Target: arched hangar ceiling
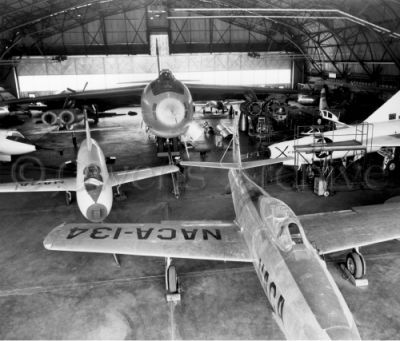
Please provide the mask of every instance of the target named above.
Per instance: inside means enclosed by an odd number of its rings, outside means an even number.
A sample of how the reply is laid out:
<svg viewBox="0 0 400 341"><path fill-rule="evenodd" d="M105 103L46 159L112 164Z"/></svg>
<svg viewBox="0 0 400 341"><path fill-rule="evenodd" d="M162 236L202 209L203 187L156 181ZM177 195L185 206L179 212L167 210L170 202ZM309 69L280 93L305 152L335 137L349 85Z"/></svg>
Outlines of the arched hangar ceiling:
<svg viewBox="0 0 400 341"><path fill-rule="evenodd" d="M400 0L216 0L31 0L2 0L0 19L0 62L13 56L30 55L115 54L138 54L149 53L149 37L150 33L167 32L169 37L170 53L201 52L244 51L254 53L261 51L284 51L301 60L305 60L311 73L321 74L330 70L344 77L354 71L365 75L374 80L383 75L400 76Z"/></svg>

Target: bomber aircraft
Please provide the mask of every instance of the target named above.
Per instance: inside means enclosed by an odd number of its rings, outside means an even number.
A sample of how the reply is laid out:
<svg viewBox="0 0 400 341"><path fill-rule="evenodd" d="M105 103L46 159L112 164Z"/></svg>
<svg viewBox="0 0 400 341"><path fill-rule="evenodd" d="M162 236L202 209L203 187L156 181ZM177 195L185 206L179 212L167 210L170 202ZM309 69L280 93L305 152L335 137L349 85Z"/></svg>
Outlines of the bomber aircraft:
<svg viewBox="0 0 400 341"><path fill-rule="evenodd" d="M241 162L238 135L236 130L233 142L234 163L182 161L181 165L229 169L228 174L236 217L234 222L214 221L164 221L160 223L132 224L63 224L53 229L44 240L45 248L51 250L104 253L163 257L167 259L165 271L167 290L173 292L178 287L175 267L171 263L171 258L181 258L226 261L237 261L253 263L257 275L273 310L273 315L287 339L353 339L360 339L359 331L352 315L341 293L321 256L327 253L343 250L353 249L347 259L347 267L355 277L362 277L365 272L365 261L358 249L359 247L400 237L398 204L378 205L371 209L335 213L335 226L331 226L321 214L299 217L283 202L271 196L248 177L243 170L248 168L272 164L273 159ZM310 233L308 240L305 230ZM381 227L377 229L376 220Z"/></svg>

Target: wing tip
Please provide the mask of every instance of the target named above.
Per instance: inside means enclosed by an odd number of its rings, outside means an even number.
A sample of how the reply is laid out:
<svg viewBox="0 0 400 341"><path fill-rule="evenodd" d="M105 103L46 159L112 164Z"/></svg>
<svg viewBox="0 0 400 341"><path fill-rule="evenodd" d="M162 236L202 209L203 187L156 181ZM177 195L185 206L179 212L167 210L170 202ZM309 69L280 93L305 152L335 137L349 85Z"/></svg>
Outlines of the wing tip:
<svg viewBox="0 0 400 341"><path fill-rule="evenodd" d="M50 250L52 250L52 247L55 239L60 232L61 230L66 224L64 221L63 223L62 223L54 228L54 229L50 231L43 241L43 245L45 249Z"/></svg>

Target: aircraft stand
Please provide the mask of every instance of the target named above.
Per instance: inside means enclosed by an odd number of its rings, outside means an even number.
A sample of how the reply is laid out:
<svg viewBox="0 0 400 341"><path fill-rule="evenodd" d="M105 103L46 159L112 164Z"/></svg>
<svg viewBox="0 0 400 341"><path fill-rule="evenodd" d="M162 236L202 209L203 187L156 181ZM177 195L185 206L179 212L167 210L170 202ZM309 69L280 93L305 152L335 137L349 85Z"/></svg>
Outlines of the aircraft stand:
<svg viewBox="0 0 400 341"><path fill-rule="evenodd" d="M334 183L335 175L334 160L337 160L333 156L334 152L343 153L342 161L343 167L340 168L340 172L346 181L347 186L352 185L347 176L345 171L348 166L366 155L368 140L368 135L371 130L370 124L364 123L356 126L355 135L342 135L340 130L333 130L333 134L339 138L347 138L346 143L332 143L332 139L325 137L322 132L311 133L313 140L310 144L303 145L297 144L294 145L295 169L296 181L295 185L299 191L308 186L307 180L314 178L314 191L319 195L327 197L334 192ZM295 132L295 141L297 141L309 127L298 126ZM302 177L300 180L298 169L301 169ZM353 158L354 162L348 163L348 158ZM312 125L312 131L316 130ZM310 153L312 156L311 161L310 159Z"/></svg>
<svg viewBox="0 0 400 341"><path fill-rule="evenodd" d="M166 292L166 296L167 302L171 302L178 303L181 299L180 288L175 266L170 264L172 263L172 258L166 258L165 269L165 278Z"/></svg>
<svg viewBox="0 0 400 341"><path fill-rule="evenodd" d="M171 173L172 182L173 186L173 194L174 194L176 198L178 198L185 187L185 178L183 172L184 171L179 171L175 173ZM175 156L173 150L171 150L171 144L167 138L166 143L167 149L167 153L169 160L169 164L171 165L175 165L179 163L179 161L177 162L175 161L180 159L180 153L179 156Z"/></svg>

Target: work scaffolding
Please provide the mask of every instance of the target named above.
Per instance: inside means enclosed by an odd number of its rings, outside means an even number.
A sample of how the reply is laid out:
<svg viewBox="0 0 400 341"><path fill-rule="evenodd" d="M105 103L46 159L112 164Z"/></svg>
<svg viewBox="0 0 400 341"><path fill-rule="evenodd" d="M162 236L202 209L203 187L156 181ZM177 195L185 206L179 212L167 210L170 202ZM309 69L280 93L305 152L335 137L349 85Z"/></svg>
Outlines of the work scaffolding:
<svg viewBox="0 0 400 341"><path fill-rule="evenodd" d="M324 194L326 196L333 192L334 175L333 159L341 158L345 171L353 163L366 155L367 150L372 148L372 139L367 138L373 135L373 125L369 123L365 122L350 127L354 129L337 129L324 132L320 131L321 126L312 126L310 131L310 126L299 126L295 128L294 147L295 169L295 185L298 191L309 187L309 180L314 180L315 172L323 180L325 185ZM313 137L311 143L306 144L300 139L306 135ZM312 154L311 159L305 154ZM352 161L347 160L349 157L353 157ZM335 154L333 152L342 152ZM300 171L302 176L299 176Z"/></svg>

